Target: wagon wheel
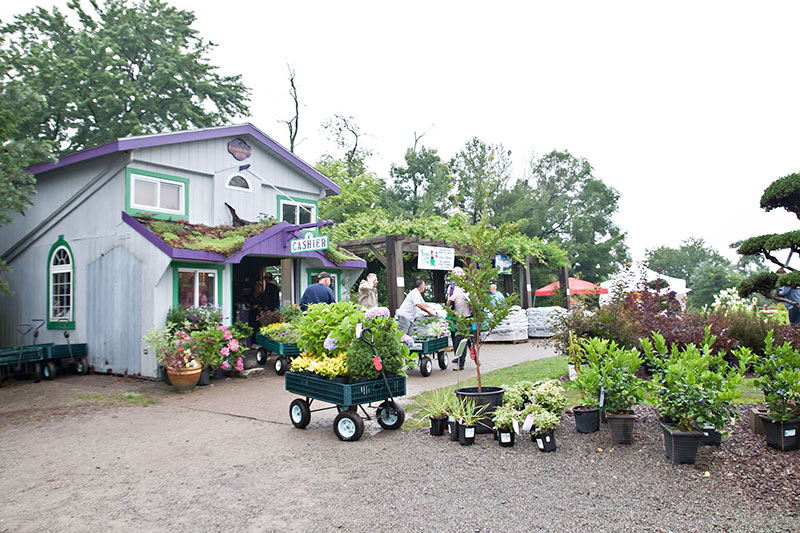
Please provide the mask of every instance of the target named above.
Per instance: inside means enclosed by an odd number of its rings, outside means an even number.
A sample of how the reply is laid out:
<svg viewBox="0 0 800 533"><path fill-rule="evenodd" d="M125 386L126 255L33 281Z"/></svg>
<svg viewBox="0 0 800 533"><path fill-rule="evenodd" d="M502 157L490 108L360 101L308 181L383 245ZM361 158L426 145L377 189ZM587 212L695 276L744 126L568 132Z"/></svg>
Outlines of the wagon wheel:
<svg viewBox="0 0 800 533"><path fill-rule="evenodd" d="M41 382L42 378L42 366L41 364L37 362L34 366L33 378L35 383Z"/></svg>
<svg viewBox="0 0 800 533"><path fill-rule="evenodd" d="M364 429L364 422L357 414L347 411L338 414L334 422L334 431L337 437L343 441L357 441L362 436Z"/></svg>
<svg viewBox="0 0 800 533"><path fill-rule="evenodd" d="M259 348L256 353L256 357L257 363L261 365L265 365L267 361L267 357L268 357L266 352L263 348Z"/></svg>
<svg viewBox="0 0 800 533"><path fill-rule="evenodd" d="M433 367L431 359L426 356L420 359L420 370L423 377L426 377L430 375Z"/></svg>
<svg viewBox="0 0 800 533"><path fill-rule="evenodd" d="M86 357L82 357L75 362L75 372L80 375L84 375L88 373L88 361Z"/></svg>
<svg viewBox="0 0 800 533"><path fill-rule="evenodd" d="M277 375L283 375L286 373L288 366L288 362L285 356L279 356L275 361L274 365L274 369Z"/></svg>
<svg viewBox="0 0 800 533"><path fill-rule="evenodd" d="M392 400L387 400L380 404L376 413L378 423L383 429L394 430L400 428L404 422L405 414L401 406L396 403Z"/></svg>
<svg viewBox="0 0 800 533"><path fill-rule="evenodd" d="M301 429L306 427L310 423L311 415L310 408L307 401L303 399L295 399L290 405L289 413L292 424L296 427Z"/></svg>
<svg viewBox="0 0 800 533"><path fill-rule="evenodd" d="M52 362L46 362L42 368L42 377L46 380L53 380L56 375L56 365Z"/></svg>
<svg viewBox="0 0 800 533"><path fill-rule="evenodd" d="M443 352L438 352L438 363L439 367L442 371L447 369L449 364L449 360L446 355L445 352L441 351Z"/></svg>

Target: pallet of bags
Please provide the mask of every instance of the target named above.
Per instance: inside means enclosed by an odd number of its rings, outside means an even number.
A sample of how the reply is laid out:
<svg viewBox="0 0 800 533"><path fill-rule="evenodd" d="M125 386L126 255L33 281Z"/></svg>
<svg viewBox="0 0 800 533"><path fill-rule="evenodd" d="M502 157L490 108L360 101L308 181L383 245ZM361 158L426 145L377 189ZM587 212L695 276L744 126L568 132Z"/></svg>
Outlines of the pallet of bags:
<svg viewBox="0 0 800 533"><path fill-rule="evenodd" d="M556 332L553 321L569 311L561 307L555 306L543 307L529 308L526 310L528 323L527 326L529 337L540 338L548 338L554 336Z"/></svg>
<svg viewBox="0 0 800 533"><path fill-rule="evenodd" d="M519 306L511 306L509 314L501 323L486 336L483 342L502 342L528 340L528 321L526 311Z"/></svg>

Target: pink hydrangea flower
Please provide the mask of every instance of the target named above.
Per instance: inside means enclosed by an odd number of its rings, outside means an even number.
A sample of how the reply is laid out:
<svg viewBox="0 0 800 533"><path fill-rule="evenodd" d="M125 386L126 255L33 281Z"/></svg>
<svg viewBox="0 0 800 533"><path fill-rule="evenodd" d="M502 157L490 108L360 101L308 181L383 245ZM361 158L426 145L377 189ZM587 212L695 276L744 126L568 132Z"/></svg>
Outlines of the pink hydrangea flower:
<svg viewBox="0 0 800 533"><path fill-rule="evenodd" d="M227 346L230 350L231 352L235 352L239 351L240 347L240 346L237 339L230 339Z"/></svg>
<svg viewBox="0 0 800 533"><path fill-rule="evenodd" d="M243 358L239 357L237 360L235 367L235 370L240 371L242 371L244 368L244 363Z"/></svg>
<svg viewBox="0 0 800 533"><path fill-rule="evenodd" d="M228 361L223 361L221 365L222 370L226 370L230 369L230 365Z"/></svg>
<svg viewBox="0 0 800 533"><path fill-rule="evenodd" d="M225 357L227 357L230 355L230 351L228 347L223 347L221 350L221 354Z"/></svg>
<svg viewBox="0 0 800 533"><path fill-rule="evenodd" d="M226 331L224 335L224 339L226 340L230 340L233 338L231 333L228 331Z"/></svg>

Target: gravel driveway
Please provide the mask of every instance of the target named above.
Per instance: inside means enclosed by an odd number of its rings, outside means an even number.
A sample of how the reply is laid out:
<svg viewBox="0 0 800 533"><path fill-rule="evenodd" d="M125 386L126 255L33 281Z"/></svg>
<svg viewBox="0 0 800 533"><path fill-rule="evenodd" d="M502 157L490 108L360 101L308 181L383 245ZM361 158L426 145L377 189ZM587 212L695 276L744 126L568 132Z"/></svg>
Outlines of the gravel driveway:
<svg viewBox="0 0 800 533"><path fill-rule="evenodd" d="M719 453L704 449L699 466L676 466L665 462L659 430L644 423L635 434L635 445L611 447L607 429L592 435L575 435L572 419L567 415L557 433L558 451L541 454L527 438L513 449L501 449L487 436L479 436L475 447L462 447L444 437L430 437L425 430L380 431L372 421L360 442L338 442L327 422L320 421L301 431L286 424L196 410L167 395L156 405L80 404L4 424L0 433L0 486L3 492L0 531L499 531L798 531L797 508L772 509L744 495L715 468L705 475L703 454Z"/></svg>

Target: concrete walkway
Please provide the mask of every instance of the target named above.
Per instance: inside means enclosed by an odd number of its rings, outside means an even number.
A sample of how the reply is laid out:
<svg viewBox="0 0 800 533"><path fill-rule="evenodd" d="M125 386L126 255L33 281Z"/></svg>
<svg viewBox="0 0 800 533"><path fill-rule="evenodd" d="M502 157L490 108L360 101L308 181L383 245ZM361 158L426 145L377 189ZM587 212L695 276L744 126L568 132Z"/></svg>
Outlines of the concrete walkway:
<svg viewBox="0 0 800 533"><path fill-rule="evenodd" d="M197 387L191 394L170 396L167 401L195 410L231 415L284 424L290 424L288 412L290 404L297 396L284 390L284 378L275 374L270 360L265 367L265 375L246 380L230 378L207 387ZM529 342L517 344L486 344L482 349L481 356L483 373L527 361L554 356L556 351L543 340L530 340ZM435 361L433 373L428 378L422 377L418 368L409 372L407 383L407 395L402 399L406 403L414 396L423 392L458 383L475 376L475 365L469 358L464 371L459 372L453 371L451 362L446 370L440 370ZM331 426L336 415L335 409L312 413L312 421L310 427ZM330 407L330 404L313 404L312 408ZM448 358L452 360L453 352L447 352Z"/></svg>

